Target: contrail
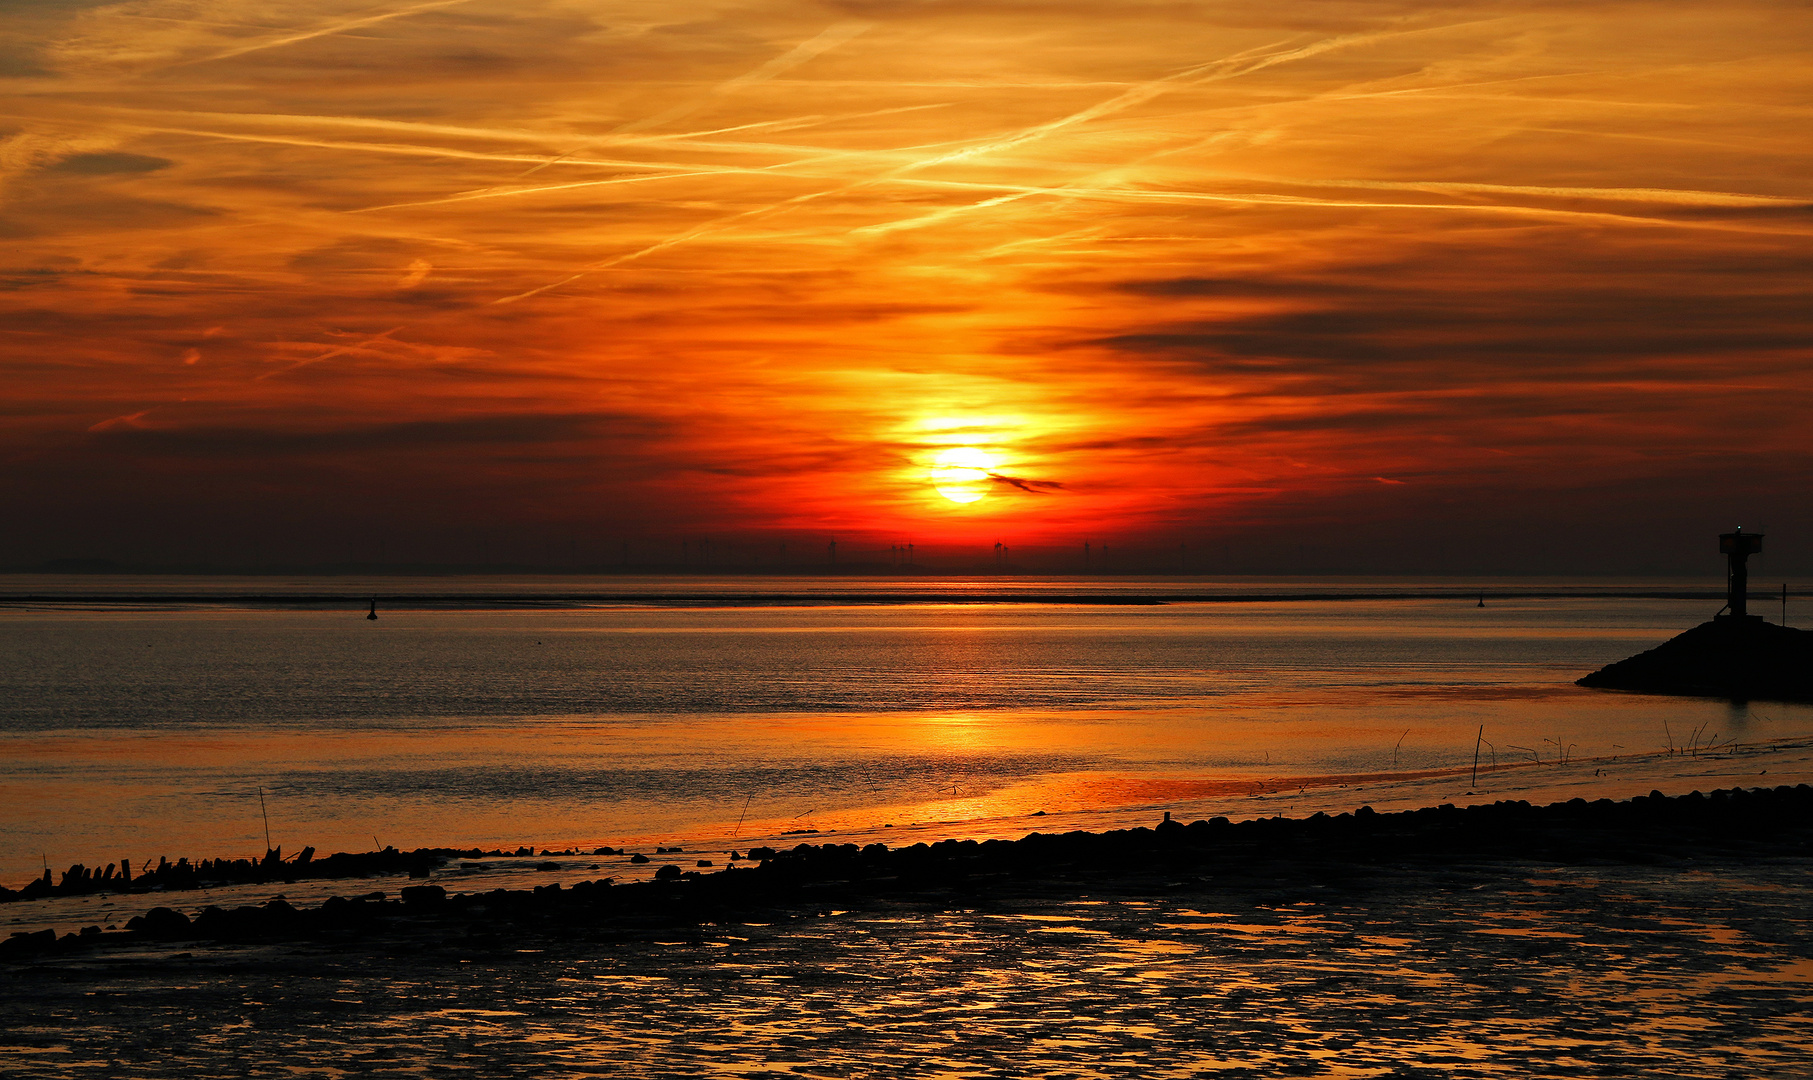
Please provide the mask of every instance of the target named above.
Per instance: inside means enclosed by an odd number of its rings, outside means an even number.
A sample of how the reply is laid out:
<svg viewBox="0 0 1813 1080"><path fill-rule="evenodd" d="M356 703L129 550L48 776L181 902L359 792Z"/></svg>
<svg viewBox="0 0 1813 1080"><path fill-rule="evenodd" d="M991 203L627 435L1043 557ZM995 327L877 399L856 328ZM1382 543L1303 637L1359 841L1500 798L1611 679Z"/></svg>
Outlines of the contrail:
<svg viewBox="0 0 1813 1080"><path fill-rule="evenodd" d="M717 219L640 249L591 264L563 278L531 290L494 300L493 304L515 303L580 280L596 271L615 267L723 230L740 221L776 213L826 197L903 178L909 173L932 165L1027 142L1057 130L1129 108L1204 72L1225 69L1227 78L1349 44L1392 36L1403 32L1362 35L1344 35L1284 51L1268 53L1248 62L1253 49L1137 86L1095 106L985 144L903 165L881 176L795 197L767 206Z"/></svg>
<svg viewBox="0 0 1813 1080"><path fill-rule="evenodd" d="M673 108L651 117L620 126L616 132L627 133L653 127L688 115L706 104L710 97L732 93L744 87L767 81L855 38L874 26L871 22L850 21L835 24L783 54L768 61L752 71L719 84L711 89L707 98Z"/></svg>
<svg viewBox="0 0 1813 1080"><path fill-rule="evenodd" d="M430 206L479 200L521 196L577 189L706 176L739 175L757 174L785 167L781 165L766 167L716 167L674 172L653 173L641 176L621 177L519 188L488 188L425 200L386 204L349 210L345 213L365 213L394 209Z"/></svg>
<svg viewBox="0 0 1813 1080"><path fill-rule="evenodd" d="M359 208L342 212L355 213L485 199L514 197L635 182L712 175L760 175L781 173L805 179L832 179L800 170L839 161L902 158L914 147L870 150L834 150L823 148L751 143L731 144L721 149L742 153L757 151L810 153L814 156L759 166L710 166L664 162L607 161L566 157L562 164L631 168L663 168L677 171L643 177L620 177L516 187L496 186L427 199ZM296 145L317 145L329 148L369 149L388 148L391 144L300 142ZM895 173L876 179L863 180L815 194L812 198L887 180ZM502 155L454 154L490 160L526 160L523 156ZM396 151L419 155L438 156L425 150ZM228 134L193 132L224 138L238 137ZM688 149L701 149L701 144L692 144Z"/></svg>
<svg viewBox="0 0 1813 1080"><path fill-rule="evenodd" d="M1238 182L1275 184L1297 187L1349 188L1367 190L1398 190L1543 196L1690 206L1729 207L1801 206L1813 201L1813 196L1779 196L1689 189L1523 185L1431 180L1427 181L1409 180L1387 181L1330 178L1313 180L1263 175L1218 173L1209 175Z"/></svg>
<svg viewBox="0 0 1813 1080"><path fill-rule="evenodd" d="M158 117L166 123L182 117L199 121L295 127L332 127L375 130L493 140L546 143L557 139L564 143L579 139L587 144L637 146L655 143L682 142L744 131L815 126L838 121L949 107L949 103L932 103L846 113L811 114L696 131L623 135L609 133L578 137L569 132L554 133L520 128L477 127L369 117L284 113L253 113L137 108L118 106L94 107L84 110L113 117ZM705 147L738 152L750 146L798 149L787 144L706 143ZM25 111L5 114L24 119L36 118Z"/></svg>
<svg viewBox="0 0 1813 1080"><path fill-rule="evenodd" d="M849 185L841 190L851 190L879 182L904 180L908 173L1020 145L1073 126L1121 112L1155 98L1179 86L1192 86L1234 78L1280 64L1347 46L1415 32L1411 31L1390 31L1370 34L1342 35L1284 50L1275 45L1247 50L1158 79L1139 84L1106 101L1001 138L902 166L882 177ZM1030 196L1030 191L1021 194L1004 196L967 208L953 208L949 213L998 205ZM884 224L858 231L875 232L890 231ZM943 214L927 215L935 219Z"/></svg>
<svg viewBox="0 0 1813 1080"><path fill-rule="evenodd" d="M694 168L693 164L609 158L580 158L577 150L552 160L542 153L477 150L413 143L369 142L297 135L268 134L176 125L172 123L129 119L111 122L116 126L147 133L180 134L219 139L386 153L547 165L560 163L592 167ZM657 145L687 150L733 154L763 153L821 155L827 157L855 157L903 154L913 146L890 151L846 150L809 144L760 141L710 140L707 136L765 128L769 130L817 126L825 123L949 107L941 103L832 115L809 115L706 131L624 137L606 135L589 138L587 143L601 147L634 147ZM537 132L476 129L325 116L247 116L215 113L161 112L157 116L233 122L251 121L278 126L368 128L410 134L437 134L505 141L547 142L552 136ZM29 120L38 118L25 111L0 112L0 117ZM102 112L130 117L144 115L145 111L108 109ZM70 123L72 118L61 116L59 122Z"/></svg>
<svg viewBox="0 0 1813 1080"><path fill-rule="evenodd" d="M1010 193L905 219L853 229L853 235L878 235L901 230L929 227L955 216L1037 196L1100 201L1144 202L1155 201L1199 202L1206 201L1253 205L1270 204L1324 208L1372 208L1437 209L1483 213L1517 213L1564 218L1596 218L1658 225L1733 231L1721 224L1635 214L1498 203L1371 202L1262 193L1191 192L1081 186L1029 187L901 178L898 182L924 186L993 190L1005 189ZM1416 191L1440 194L1448 192L1586 199L1689 207L1802 208L1813 204L1813 198L1665 189L1559 187L1404 181L1294 180L1281 178L1241 177L1246 180L1302 187Z"/></svg>
<svg viewBox="0 0 1813 1080"><path fill-rule="evenodd" d="M174 134L229 141L421 157L467 160L549 164L544 155L521 153L516 154L404 143L383 143L222 131L162 125L134 124L131 129L145 133ZM801 165L856 158L898 156L901 151L841 150L780 144L743 143L704 147L696 144L688 149L719 149L740 154L761 151L816 155L810 158L764 166L707 165L674 161L567 157L563 162L574 166L644 170L667 170L677 176L712 175L753 175ZM434 198L360 209L367 210L523 194L623 182L622 178L523 187L492 187Z"/></svg>
<svg viewBox="0 0 1813 1080"><path fill-rule="evenodd" d="M130 424L140 419L153 410L149 408L137 412L114 417L96 423L85 429L89 433L96 433L120 424Z"/></svg>
<svg viewBox="0 0 1813 1080"><path fill-rule="evenodd" d="M295 362L287 367L264 373L256 377L254 381L260 381L307 366L366 348L383 341L391 339L393 335L406 328L406 326L398 326L355 343L334 348L324 353Z"/></svg>
<svg viewBox="0 0 1813 1080"><path fill-rule="evenodd" d="M227 59L267 49L281 47L399 18L469 2L469 0L429 0L429 2L348 20L327 26L254 42L194 60L181 62L171 66L181 67Z"/></svg>
<svg viewBox="0 0 1813 1080"><path fill-rule="evenodd" d="M1192 86L1235 78L1282 63L1304 58L1345 46L1396 35L1401 32L1343 35L1287 50L1267 53L1248 61L1256 49L1224 58L1135 86L1112 98L1074 113L1024 129L1009 136L920 162L907 168L917 170L1006 149L1039 139L1058 131L1133 108L1181 86Z"/></svg>
<svg viewBox="0 0 1813 1080"><path fill-rule="evenodd" d="M613 134L628 134L680 119L704 106L711 96L723 96L745 86L767 81L858 36L874 24L862 21L848 21L835 24L780 56L774 58L748 73L719 84L710 91L707 98L674 107L654 116L622 125L614 130ZM525 172L515 179L520 180L562 160L571 155L561 155Z"/></svg>
<svg viewBox="0 0 1813 1080"><path fill-rule="evenodd" d="M369 152L408 156L511 162L537 162L546 160L544 155L503 153L403 143L382 143L216 131L168 126L135 125L137 130L150 133L187 135L229 141ZM652 169L696 169L700 166L679 163L620 159L581 159L573 163L593 167Z"/></svg>
<svg viewBox="0 0 1813 1080"><path fill-rule="evenodd" d="M1009 191L1019 197L1043 195L1102 201L1141 202L1208 202L1243 205L1268 205L1336 209L1430 210L1480 214L1504 214L1569 219L1599 220L1648 226L1774 234L1802 234L1803 230L1751 229L1720 222L1595 211L1509 204L1352 201L1266 193L1224 193L1193 191L1170 191L1131 188L1033 187L979 182L902 179L900 183L982 191ZM1762 203L1737 203L1733 205L1769 205L1789 209L1807 205L1806 201L1789 199Z"/></svg>

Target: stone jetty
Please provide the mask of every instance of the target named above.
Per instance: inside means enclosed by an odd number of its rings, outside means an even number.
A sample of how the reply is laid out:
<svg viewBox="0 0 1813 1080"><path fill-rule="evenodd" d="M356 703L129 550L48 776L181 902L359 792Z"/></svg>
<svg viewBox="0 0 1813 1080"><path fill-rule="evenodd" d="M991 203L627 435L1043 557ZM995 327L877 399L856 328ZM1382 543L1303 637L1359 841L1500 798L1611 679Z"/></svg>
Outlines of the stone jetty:
<svg viewBox="0 0 1813 1080"><path fill-rule="evenodd" d="M193 915L160 905L111 933L92 926L77 934L20 934L0 944L0 962L29 963L43 955L146 942L388 941L401 947L509 951L523 935L626 934L715 923L808 916L843 909L902 904L927 908L985 908L1020 898L1163 894L1182 887L1252 890L1280 903L1337 890L1358 893L1397 886L1409 876L1421 887L1467 887L1469 869L1505 860L1594 865L1612 862L1691 868L1700 857L1768 859L1813 856L1813 787L1801 785L1665 797L1659 793L1622 802L1577 800L1545 806L1509 801L1466 808L1449 805L1385 815L1371 811L1231 822L1224 818L1102 833L1031 834L1019 840L949 841L905 847L802 844L787 850L757 847L747 854L757 864L707 872L666 865L654 880L616 885L609 879L455 895L434 884L404 887L395 900L380 892L330 899L316 908L297 908L282 899L231 910L211 906Z"/></svg>
<svg viewBox="0 0 1813 1080"><path fill-rule="evenodd" d="M1813 701L1813 632L1763 621L1759 616L1721 616L1693 628L1648 651L1607 666L1576 681L1586 687L1664 694L1716 697L1739 700Z"/></svg>
<svg viewBox="0 0 1813 1080"><path fill-rule="evenodd" d="M286 859L279 848L268 851L262 859L232 858L171 861L161 856L154 867L148 860L136 873L130 859L94 868L78 863L57 875L47 868L41 876L17 890L0 886L0 903L53 897L114 893L192 890L205 887L334 879L403 873L422 878L454 858L523 857L536 855L530 846L511 850L424 848L404 852L391 846L373 852L337 853L317 859L313 847L308 847ZM612 854L616 849L605 847L590 853L599 855Z"/></svg>

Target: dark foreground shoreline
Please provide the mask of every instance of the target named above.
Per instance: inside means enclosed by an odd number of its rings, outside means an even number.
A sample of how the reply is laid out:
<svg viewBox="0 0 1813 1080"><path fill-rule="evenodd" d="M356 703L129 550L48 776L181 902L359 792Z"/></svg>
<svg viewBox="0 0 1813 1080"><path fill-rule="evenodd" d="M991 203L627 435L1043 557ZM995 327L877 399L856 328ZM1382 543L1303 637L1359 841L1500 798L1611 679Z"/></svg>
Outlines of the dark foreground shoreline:
<svg viewBox="0 0 1813 1080"><path fill-rule="evenodd" d="M802 844L790 850L751 849L748 864L707 872L663 865L654 880L616 885L610 880L453 895L434 884L405 887L397 900L380 893L331 898L316 908L297 908L282 900L228 910L210 906L192 917L169 907L156 907L112 933L93 926L77 934L21 933L0 944L0 963L19 965L162 942L376 944L412 950L495 948L532 936L648 931L822 914L828 910L907 905L924 910L955 910L1093 895L1162 896L1186 889L1259 890L1278 898L1339 893L1356 896L1414 881L1459 881L1480 865L1513 861L1577 867L1632 865L1690 869L1699 861L1752 862L1813 857L1813 787L1802 785L1590 802L1581 799L1540 807L1513 801L1462 809L1449 805L1413 811L1230 822L1225 818L1102 833L1037 834L1015 841L948 841L904 847Z"/></svg>

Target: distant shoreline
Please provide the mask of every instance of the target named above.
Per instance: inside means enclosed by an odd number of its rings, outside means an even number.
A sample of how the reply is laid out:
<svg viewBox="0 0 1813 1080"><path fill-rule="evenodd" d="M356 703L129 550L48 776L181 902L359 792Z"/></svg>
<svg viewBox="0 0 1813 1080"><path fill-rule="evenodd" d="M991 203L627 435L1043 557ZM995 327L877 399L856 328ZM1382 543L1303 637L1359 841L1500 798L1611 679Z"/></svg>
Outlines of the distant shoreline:
<svg viewBox="0 0 1813 1080"><path fill-rule="evenodd" d="M257 573L109 572L71 573L0 572L0 608L185 606L322 609L377 603L391 609L452 610L795 607L951 605L1144 606L1179 604L1337 603L1436 600L1490 607L1505 602L1560 600L1647 600L1722 603L1726 591L1701 577L1654 575L1569 577L1504 575L1309 575L942 572L886 567L860 571L830 570L762 573L569 571L411 572L388 568L363 568L334 572ZM1767 613L1785 595L1804 600L1810 584L1792 579L1774 589L1760 584L1750 595L1757 610Z"/></svg>
<svg viewBox="0 0 1813 1080"><path fill-rule="evenodd" d="M929 588L911 591L717 592L612 592L586 591L530 593L433 592L391 593L369 591L270 593L141 592L125 593L0 593L0 607L43 607L56 608L188 606L322 610L364 606L375 599L381 608L409 610L552 610L589 609L894 606L929 605L1159 606L1185 604L1320 603L1421 600L1481 600L1481 590L1449 587L1364 591L1177 592L1094 592L967 589L961 590ZM1522 590L1494 589L1482 593L1485 601L1613 599L1716 601L1725 594L1709 589L1633 589L1629 590L1535 588ZM1770 595L1754 594L1759 603Z"/></svg>

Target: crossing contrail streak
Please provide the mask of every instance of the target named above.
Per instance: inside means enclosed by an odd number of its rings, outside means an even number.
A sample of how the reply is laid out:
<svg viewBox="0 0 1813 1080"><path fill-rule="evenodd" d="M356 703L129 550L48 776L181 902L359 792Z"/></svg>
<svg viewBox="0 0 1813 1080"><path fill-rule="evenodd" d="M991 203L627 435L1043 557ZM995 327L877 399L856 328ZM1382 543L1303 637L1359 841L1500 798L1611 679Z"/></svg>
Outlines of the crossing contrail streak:
<svg viewBox="0 0 1813 1080"><path fill-rule="evenodd" d="M715 86L706 97L693 102L676 106L654 116L622 125L613 134L629 134L683 118L702 107L712 97L730 94L743 87L767 81L855 38L873 26L870 22L853 21L836 24L749 72ZM522 173L517 179L521 180L563 160L567 155L562 155Z"/></svg>
<svg viewBox="0 0 1813 1080"><path fill-rule="evenodd" d="M1121 111L1157 96L1182 81L1217 69L1227 69L1230 77L1361 41L1371 41L1392 34L1346 35L1291 49L1264 53L1251 60L1252 49L1160 79L1141 84L1093 107L976 146L909 163L880 176L784 200L764 207L727 216L650 245L587 266L563 278L534 289L494 300L493 304L515 303L578 281L595 272L632 262L696 239L719 233L742 221L787 210L811 201L897 179L920 169L1031 141L1058 130Z"/></svg>
<svg viewBox="0 0 1813 1080"><path fill-rule="evenodd" d="M252 42L204 57L182 62L172 66L181 67L233 58L264 50L286 46L425 12L467 3L471 0L430 0L430 2L413 5L405 8L376 13L316 28Z"/></svg>

